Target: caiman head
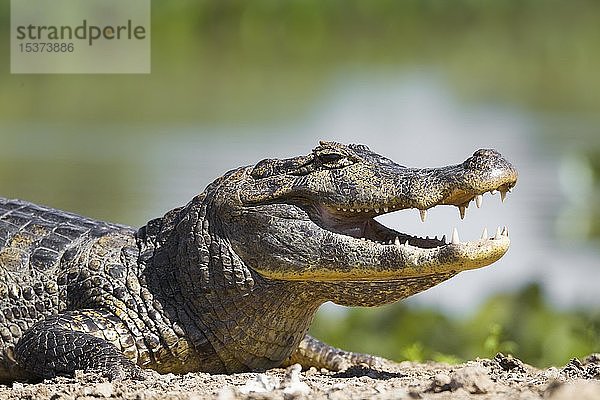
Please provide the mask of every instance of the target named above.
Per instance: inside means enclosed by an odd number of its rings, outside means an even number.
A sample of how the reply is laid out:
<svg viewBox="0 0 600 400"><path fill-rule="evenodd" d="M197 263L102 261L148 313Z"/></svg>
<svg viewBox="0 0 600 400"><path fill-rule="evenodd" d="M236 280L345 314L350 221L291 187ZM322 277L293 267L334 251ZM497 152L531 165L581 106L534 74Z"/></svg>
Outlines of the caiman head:
<svg viewBox="0 0 600 400"><path fill-rule="evenodd" d="M430 286L461 271L483 267L496 261L506 253L510 243L506 227L490 237L485 232L480 240L460 242L456 230L449 241L444 238L420 238L385 226L375 220L376 216L401 210L417 209L424 221L428 209L442 205L458 206L462 214L473 199L479 207L484 193L498 191L503 198L517 182L517 170L495 150L480 149L462 163L445 167L421 169L405 167L375 153L363 145L345 145L323 141L310 154L287 159L266 159L252 166L235 170L220 181L212 202L222 226L223 234L245 265L267 279L289 281L370 284L407 281L422 278L435 280Z"/></svg>

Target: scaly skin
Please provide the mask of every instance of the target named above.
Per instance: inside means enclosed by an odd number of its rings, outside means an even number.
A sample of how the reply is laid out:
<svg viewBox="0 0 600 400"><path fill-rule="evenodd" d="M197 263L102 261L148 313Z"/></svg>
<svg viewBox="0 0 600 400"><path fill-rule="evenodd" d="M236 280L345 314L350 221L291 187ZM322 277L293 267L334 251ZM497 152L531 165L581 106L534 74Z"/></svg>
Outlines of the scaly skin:
<svg viewBox="0 0 600 400"><path fill-rule="evenodd" d="M179 373L198 371L217 373L263 369L293 363L341 370L360 363L378 367L387 361L381 358L335 349L305 334L319 305L327 301L353 306L375 306L396 301L433 286L464 270L490 265L506 252L510 243L506 231L492 238L463 243L416 237L382 226L372 217L405 208L425 209L444 204L462 207L485 192L499 190L503 195L515 185L518 172L494 150L480 150L460 165L429 169L404 168L362 146L323 142L308 155L284 160L264 160L255 165L234 169L215 181L185 206L174 210L138 229L101 222L17 200L0 199L0 381L70 375L77 369L99 373L113 379L144 377L140 368Z"/></svg>

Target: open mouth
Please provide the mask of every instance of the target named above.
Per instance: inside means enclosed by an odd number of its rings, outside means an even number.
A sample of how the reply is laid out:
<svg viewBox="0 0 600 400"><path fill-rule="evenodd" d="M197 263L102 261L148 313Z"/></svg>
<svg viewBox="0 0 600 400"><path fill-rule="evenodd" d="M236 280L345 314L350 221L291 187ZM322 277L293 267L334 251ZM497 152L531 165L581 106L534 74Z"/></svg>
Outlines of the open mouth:
<svg viewBox="0 0 600 400"><path fill-rule="evenodd" d="M410 208L391 201L389 204L377 206L356 206L350 207L322 205L318 207L320 223L321 227L334 233L352 238L378 246L394 246L401 248L434 249L448 246L467 245L481 245L483 240L490 245L495 241L503 241L508 239L508 227L499 227L490 235L484 227L480 240L468 242L460 242L458 230L454 228L448 241L446 236L419 237L397 231L387 227L375 220L374 217L403 209ZM465 218L466 210L473 201L479 209L482 205L484 194L499 194L503 203L506 196L510 192L515 183L509 183L488 191L480 193L474 193L456 192L435 204L431 205L428 209L439 205L453 205L458 208L461 219ZM427 209L418 209L421 221L425 222L427 215Z"/></svg>

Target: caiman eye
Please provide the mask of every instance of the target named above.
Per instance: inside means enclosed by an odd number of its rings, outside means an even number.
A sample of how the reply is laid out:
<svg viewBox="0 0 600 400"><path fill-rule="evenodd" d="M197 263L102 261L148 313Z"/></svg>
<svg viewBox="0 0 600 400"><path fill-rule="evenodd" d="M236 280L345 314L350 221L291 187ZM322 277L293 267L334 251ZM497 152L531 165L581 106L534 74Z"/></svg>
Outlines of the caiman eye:
<svg viewBox="0 0 600 400"><path fill-rule="evenodd" d="M321 142L321 145L313 150L313 158L316 168L336 169L345 167L353 164L356 160L352 157L352 153L341 147L341 146L334 143L325 142Z"/></svg>
<svg viewBox="0 0 600 400"><path fill-rule="evenodd" d="M320 161L325 164L334 164L344 158L345 157L341 154L337 153L327 153L323 154L320 154L319 157Z"/></svg>

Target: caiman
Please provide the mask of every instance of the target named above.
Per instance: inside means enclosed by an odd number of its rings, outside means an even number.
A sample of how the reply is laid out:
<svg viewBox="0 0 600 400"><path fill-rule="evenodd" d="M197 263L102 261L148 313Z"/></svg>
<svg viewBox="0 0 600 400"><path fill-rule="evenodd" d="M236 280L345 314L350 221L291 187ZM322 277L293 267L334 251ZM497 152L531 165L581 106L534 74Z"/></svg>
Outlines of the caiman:
<svg viewBox="0 0 600 400"><path fill-rule="evenodd" d="M76 370L98 373L111 379L144 378L143 368L176 373L196 372L225 373L265 369L295 363L341 371L357 364L381 365L383 358L336 349L306 334L317 308L326 301L348 306L376 306L397 301L434 286L460 272L489 265L505 255L510 243L506 228L479 240L461 242L455 229L450 240L415 236L383 226L374 217L400 210L415 208L424 220L427 210L438 205L456 205L462 214L473 199L479 207L484 193L499 191L503 198L517 182L517 170L495 150L481 149L459 165L423 169L403 167L363 146L323 142L309 154L287 159L269 159L225 173L183 207L174 209L138 229L99 221L19 200L0 199L0 382L73 375Z"/></svg>

